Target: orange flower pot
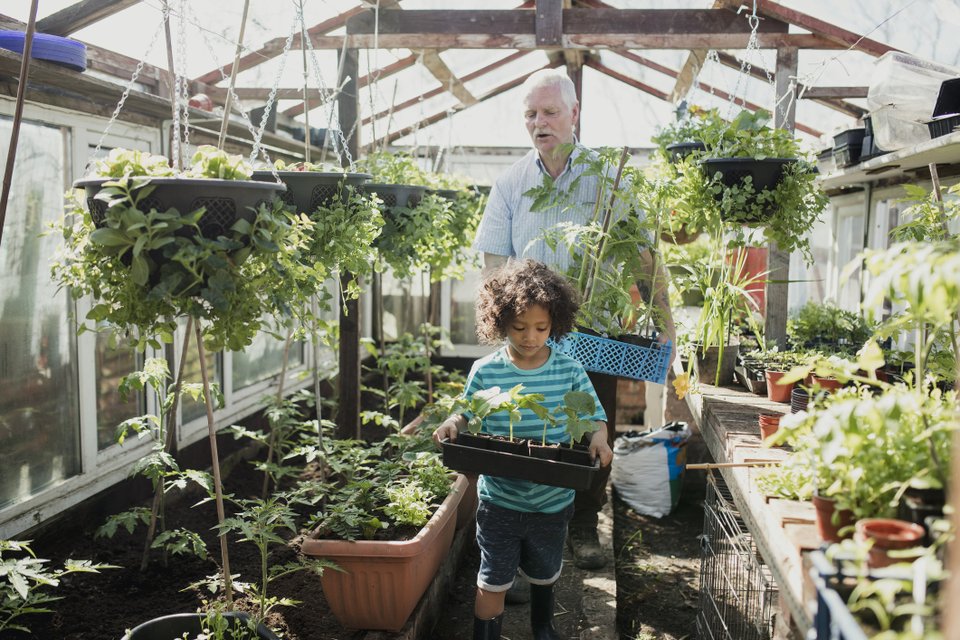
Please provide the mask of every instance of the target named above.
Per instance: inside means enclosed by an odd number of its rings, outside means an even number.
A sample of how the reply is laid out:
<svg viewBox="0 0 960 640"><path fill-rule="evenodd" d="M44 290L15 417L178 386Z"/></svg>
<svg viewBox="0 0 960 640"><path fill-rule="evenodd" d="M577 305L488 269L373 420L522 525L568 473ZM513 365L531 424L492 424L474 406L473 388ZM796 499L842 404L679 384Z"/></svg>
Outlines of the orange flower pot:
<svg viewBox="0 0 960 640"><path fill-rule="evenodd" d="M458 506L468 487L468 479L459 473L450 493L420 532L413 539L402 541L347 541L306 538L300 548L305 555L333 560L343 571L325 570L321 579L324 594L335 617L344 627L397 632L401 630L430 584L451 547L455 532Z"/></svg>
<svg viewBox="0 0 960 640"><path fill-rule="evenodd" d="M910 561L890 557L888 551L893 550L908 549L921 544L926 531L919 524L891 518L866 518L857 521L855 525L855 539L862 542L868 540L873 540L868 557L868 566L875 568L885 567L900 561Z"/></svg>
<svg viewBox="0 0 960 640"><path fill-rule="evenodd" d="M784 376L786 372L766 370L765 374L767 385L767 395L768 399L775 402L786 403L790 403L790 395L794 385L793 383L786 385L779 384L780 379Z"/></svg>
<svg viewBox="0 0 960 640"><path fill-rule="evenodd" d="M758 422L762 439L765 440L778 431L782 414L776 413L761 413L758 418Z"/></svg>
<svg viewBox="0 0 960 640"><path fill-rule="evenodd" d="M848 510L842 510L837 513L835 500L814 495L812 501L816 511L815 513L817 529L821 539L826 542L838 542L851 536L847 531L842 536L840 531L851 527L854 523L854 517L852 512Z"/></svg>

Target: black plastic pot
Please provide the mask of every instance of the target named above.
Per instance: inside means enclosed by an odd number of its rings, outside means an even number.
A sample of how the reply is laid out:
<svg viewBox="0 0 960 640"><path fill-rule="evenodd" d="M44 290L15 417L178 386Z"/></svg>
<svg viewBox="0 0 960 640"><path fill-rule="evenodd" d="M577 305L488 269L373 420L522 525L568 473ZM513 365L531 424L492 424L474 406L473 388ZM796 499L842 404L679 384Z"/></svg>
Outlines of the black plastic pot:
<svg viewBox="0 0 960 640"><path fill-rule="evenodd" d="M762 159L746 158L709 158L701 160L701 167L709 178L719 171L721 175L721 182L727 187L734 187L741 186L747 178L751 178L755 194L776 188L782 178L785 167L797 162L797 158L766 158ZM737 219L743 223L761 223L764 219ZM764 211L764 216L770 216L775 212L769 208ZM723 192L716 195L718 202L722 200Z"/></svg>
<svg viewBox="0 0 960 640"><path fill-rule="evenodd" d="M455 200L459 192L458 190L454 189L427 189L426 193L438 196L445 199L450 200Z"/></svg>
<svg viewBox="0 0 960 640"><path fill-rule="evenodd" d="M398 208L413 208L417 206L426 191L426 187L420 186L377 183L364 183L362 189L367 193L375 193L383 202L386 214L395 214Z"/></svg>
<svg viewBox="0 0 960 640"><path fill-rule="evenodd" d="M129 632L121 640L169 640L183 637L194 638L203 631L202 624L205 618L202 614L188 613L186 614L175 614L159 617L143 623ZM224 612L222 616L230 621L230 631L226 632L225 640L280 640L278 636L263 624L259 624L255 632L249 630L246 624L249 618L248 614L240 612ZM239 622L240 631L232 632Z"/></svg>
<svg viewBox="0 0 960 640"><path fill-rule="evenodd" d="M227 233L238 219L253 221L260 204L269 204L275 196L285 191L286 187L275 182L262 182L251 180L231 180L161 177L155 177L142 187L153 186L153 191L140 200L139 207L146 211L153 209L164 211L172 208L184 215L203 207L207 210L198 222L203 237L214 239ZM113 178L93 178L74 181L74 187L84 189L87 207L96 226L102 226L107 210L107 204L96 197L106 182L117 181Z"/></svg>
<svg viewBox="0 0 960 640"><path fill-rule="evenodd" d="M296 208L297 212L311 213L319 207L329 205L337 194L341 194L341 199L345 200L345 191L347 186L358 186L369 180L371 174L359 173L321 172L309 171L276 171L276 179L272 171L255 171L252 176L255 181L274 182L279 178L286 186L286 190L282 195L284 202Z"/></svg>
<svg viewBox="0 0 960 640"><path fill-rule="evenodd" d="M691 141L687 142L681 142L672 144L665 147L671 162L675 163L695 152L706 150L704 143L697 141Z"/></svg>

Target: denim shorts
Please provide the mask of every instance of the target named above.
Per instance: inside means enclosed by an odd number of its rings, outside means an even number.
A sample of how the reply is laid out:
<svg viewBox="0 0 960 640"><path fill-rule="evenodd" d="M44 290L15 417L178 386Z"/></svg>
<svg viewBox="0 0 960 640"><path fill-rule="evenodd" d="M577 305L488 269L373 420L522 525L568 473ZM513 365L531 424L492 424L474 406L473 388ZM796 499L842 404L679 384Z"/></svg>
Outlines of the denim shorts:
<svg viewBox="0 0 960 640"><path fill-rule="evenodd" d="M552 584L559 578L562 567L562 558L567 526L574 510L572 504L557 513L530 513L517 511L495 505L481 499L476 516L477 529L476 536L481 555L480 567L477 578L477 586L485 591L500 592L510 589L518 570L533 584Z"/></svg>

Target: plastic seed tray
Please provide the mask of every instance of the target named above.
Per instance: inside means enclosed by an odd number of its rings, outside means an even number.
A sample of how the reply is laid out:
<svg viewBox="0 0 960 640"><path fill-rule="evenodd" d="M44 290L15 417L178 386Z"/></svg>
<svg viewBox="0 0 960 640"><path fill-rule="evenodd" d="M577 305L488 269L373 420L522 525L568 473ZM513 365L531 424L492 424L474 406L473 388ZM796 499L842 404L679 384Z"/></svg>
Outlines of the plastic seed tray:
<svg viewBox="0 0 960 640"><path fill-rule="evenodd" d="M590 488L593 479L599 469L599 460L592 465L588 465L537 458L525 455L481 448L473 445L474 439L461 434L456 443L446 440L442 443L443 464L452 469L465 473L474 473L520 479L547 485L582 490Z"/></svg>
<svg viewBox="0 0 960 640"><path fill-rule="evenodd" d="M655 382L661 384L665 382L672 349L672 342L661 343L654 341L647 345L635 344L580 332L571 332L558 341L550 341L550 346L580 362L587 371L603 373L625 378Z"/></svg>

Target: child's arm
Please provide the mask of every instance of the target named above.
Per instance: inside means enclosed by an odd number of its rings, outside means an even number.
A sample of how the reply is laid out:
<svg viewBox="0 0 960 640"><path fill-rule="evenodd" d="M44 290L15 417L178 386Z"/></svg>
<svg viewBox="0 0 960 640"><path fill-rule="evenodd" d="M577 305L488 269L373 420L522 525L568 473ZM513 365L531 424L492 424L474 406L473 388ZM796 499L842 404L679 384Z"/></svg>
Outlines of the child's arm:
<svg viewBox="0 0 960 640"><path fill-rule="evenodd" d="M607 434L607 427L606 422L598 421L599 429L593 433L590 441L589 448L591 455L591 460L595 460L599 457L601 466L607 466L612 463L613 453L608 443Z"/></svg>
<svg viewBox="0 0 960 640"><path fill-rule="evenodd" d="M436 446L440 448L443 440L448 437L451 441L455 441L459 432L467 427L467 419L462 415L457 414L449 417L434 431L432 438Z"/></svg>

